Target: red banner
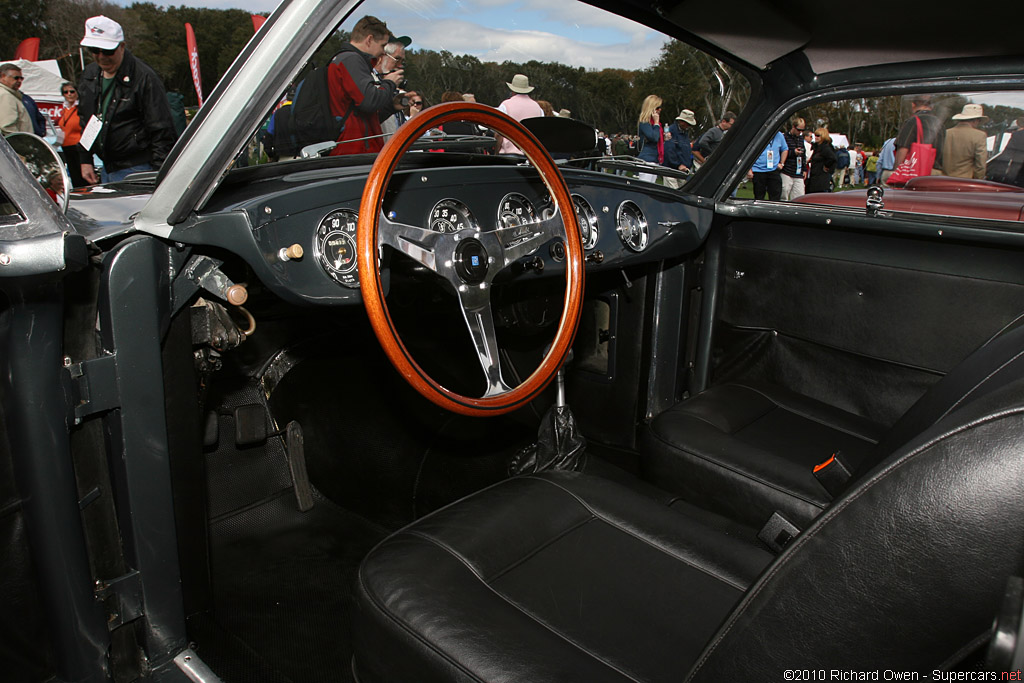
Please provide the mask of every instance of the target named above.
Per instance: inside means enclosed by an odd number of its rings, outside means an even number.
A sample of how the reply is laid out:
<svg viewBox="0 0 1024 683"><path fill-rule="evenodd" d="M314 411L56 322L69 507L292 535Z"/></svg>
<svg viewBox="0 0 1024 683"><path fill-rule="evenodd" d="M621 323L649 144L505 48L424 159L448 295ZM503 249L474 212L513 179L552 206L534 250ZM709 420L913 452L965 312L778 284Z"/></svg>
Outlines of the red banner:
<svg viewBox="0 0 1024 683"><path fill-rule="evenodd" d="M25 39L21 42L15 52L14 59L17 60L22 59L30 61L38 61L39 48L40 44L40 38L34 37Z"/></svg>
<svg viewBox="0 0 1024 683"><path fill-rule="evenodd" d="M198 103L201 108L203 101L203 96L197 44L192 24L185 22L187 49L189 57L189 63L194 84L195 89L198 97Z"/></svg>
<svg viewBox="0 0 1024 683"><path fill-rule="evenodd" d="M261 15L253 14L252 13L251 17L254 29L254 32L258 32L259 30L266 21L267 17Z"/></svg>

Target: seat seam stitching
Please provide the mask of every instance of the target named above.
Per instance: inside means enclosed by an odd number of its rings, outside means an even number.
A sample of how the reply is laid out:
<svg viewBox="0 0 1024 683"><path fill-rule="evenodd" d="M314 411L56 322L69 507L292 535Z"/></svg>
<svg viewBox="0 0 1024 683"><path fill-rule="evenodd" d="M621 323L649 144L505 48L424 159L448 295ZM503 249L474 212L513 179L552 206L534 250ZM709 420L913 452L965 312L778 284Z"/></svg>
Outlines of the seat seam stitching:
<svg viewBox="0 0 1024 683"><path fill-rule="evenodd" d="M793 541L760 578L753 590L746 593L742 605L733 610L728 618L728 624L715 637L684 680L690 681L737 623L755 597L761 593L772 578L786 566L798 549L807 544L820 533L820 529L833 519L836 515L864 495L888 475L897 471L934 446L967 430L1009 416L1021 413L1024 409L1015 408L977 419L934 437L894 463L884 468L862 483L860 488L827 509L811 528L798 535Z"/></svg>
<svg viewBox="0 0 1024 683"><path fill-rule="evenodd" d="M968 392L965 392L952 406L942 413L939 419L943 418L952 412L962 404L987 381L993 377L1009 365L1024 355L1024 351L1019 351L1011 357L1001 364L982 379L975 383Z"/></svg>
<svg viewBox="0 0 1024 683"><path fill-rule="evenodd" d="M575 499L596 518L643 543L648 546L691 567L744 593L748 588L734 582L730 579L715 574L709 569L696 564L690 560L655 544L596 511L575 493L552 481L535 477L529 477L539 481L547 483L561 490Z"/></svg>
<svg viewBox="0 0 1024 683"><path fill-rule="evenodd" d="M526 561L534 557L548 547L594 520L595 518L591 516L572 525L550 539L544 542L532 551L517 560L513 561L510 565L498 571L488 581L496 581Z"/></svg>
<svg viewBox="0 0 1024 683"><path fill-rule="evenodd" d="M449 546L433 538L414 531L406 531L405 533L415 536L447 552L472 572L490 592L528 617L534 622L577 649L583 652L602 664L628 678L636 683L641 683L641 679L627 672L576 642L568 636L542 620L529 610L498 590L482 577L462 554L457 552ZM476 680L481 680L475 676Z"/></svg>
<svg viewBox="0 0 1024 683"><path fill-rule="evenodd" d="M365 595L367 595L379 612L428 649L441 657L451 665L457 668L470 678L479 683L487 682L424 637L409 624L388 609L377 596L366 584L365 577L361 569L358 573L359 583Z"/></svg>
<svg viewBox="0 0 1024 683"><path fill-rule="evenodd" d="M808 414L796 408L792 408L788 403L784 405L756 388L742 384L737 384L757 393L774 404L778 408L782 408L817 424L834 429L845 434L856 437L869 442L874 445L878 445L878 441L867 437L856 431L827 423L821 419Z"/></svg>
<svg viewBox="0 0 1024 683"><path fill-rule="evenodd" d="M809 499L805 496L787 490L758 476L749 474L740 470L728 466L701 454L684 448L681 448L658 435L654 433L654 437L663 443L679 451L690 455L714 466L755 482L780 493L790 496L820 509L825 509L818 503Z"/></svg>

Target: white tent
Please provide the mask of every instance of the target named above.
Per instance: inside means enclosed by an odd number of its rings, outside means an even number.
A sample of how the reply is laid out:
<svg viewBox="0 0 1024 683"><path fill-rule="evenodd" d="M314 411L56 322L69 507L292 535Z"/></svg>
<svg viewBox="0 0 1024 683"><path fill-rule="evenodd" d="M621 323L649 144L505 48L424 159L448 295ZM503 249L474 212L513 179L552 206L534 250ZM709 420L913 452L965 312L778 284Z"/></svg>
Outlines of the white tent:
<svg viewBox="0 0 1024 683"><path fill-rule="evenodd" d="M61 93L61 85L65 80L61 75L57 60L45 60L34 62L26 60L6 60L17 65L21 68L24 78L21 91L27 94L35 100L40 110L55 122L59 119L63 107L64 99Z"/></svg>
<svg viewBox="0 0 1024 683"><path fill-rule="evenodd" d="M831 139L832 145L836 150L842 147L850 148L849 140L845 134L843 134L828 132Z"/></svg>

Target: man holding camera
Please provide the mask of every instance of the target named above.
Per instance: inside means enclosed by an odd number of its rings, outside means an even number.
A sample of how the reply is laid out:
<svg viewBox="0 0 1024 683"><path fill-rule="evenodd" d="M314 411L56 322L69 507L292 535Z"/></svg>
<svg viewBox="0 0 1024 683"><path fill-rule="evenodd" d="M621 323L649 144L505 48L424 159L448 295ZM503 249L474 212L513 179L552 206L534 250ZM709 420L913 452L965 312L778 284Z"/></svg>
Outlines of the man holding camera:
<svg viewBox="0 0 1024 683"><path fill-rule="evenodd" d="M405 58L405 49L412 42L409 36L392 37L384 48L384 53L376 63L375 68L378 77L383 78L389 74L398 70L404 70ZM409 111L411 102L416 93L404 91L405 82L403 73L403 80L397 84L398 88L394 101L394 116L387 116L381 123L382 129L385 136L382 141L386 142L397 129L410 118Z"/></svg>
<svg viewBox="0 0 1024 683"><path fill-rule="evenodd" d="M336 155L379 152L384 143L381 121L393 115L397 109L398 85L404 81L404 72L394 51L385 61L394 61L394 67L381 76L373 68L386 54L385 47L392 43L400 43L401 39L394 38L385 23L375 17L367 15L358 21L352 31L349 43L344 45L328 69L331 114L342 119L342 129L336 146L329 154ZM404 44L399 58L404 59Z"/></svg>

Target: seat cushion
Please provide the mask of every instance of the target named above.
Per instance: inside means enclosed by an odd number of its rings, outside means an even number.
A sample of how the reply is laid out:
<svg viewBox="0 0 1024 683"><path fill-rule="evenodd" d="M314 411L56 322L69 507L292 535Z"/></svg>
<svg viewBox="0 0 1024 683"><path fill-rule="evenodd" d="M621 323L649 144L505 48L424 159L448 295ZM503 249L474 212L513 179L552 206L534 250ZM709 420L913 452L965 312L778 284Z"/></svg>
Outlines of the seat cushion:
<svg viewBox="0 0 1024 683"><path fill-rule="evenodd" d="M641 434L641 462L644 476L653 483L693 503L753 526L760 526L776 511L782 511L793 522L804 527L829 503L830 497L813 475L814 466L827 460L835 451L842 451L853 466L868 457L885 431L883 426L788 390L769 384L731 384L718 385L661 413Z"/></svg>
<svg viewBox="0 0 1024 683"><path fill-rule="evenodd" d="M707 528L652 500L607 480L576 473L549 473L509 480L427 516L385 540L366 557L359 571L355 633L356 668L361 681L670 681L678 681L685 675L716 628L772 556L765 551Z"/></svg>

